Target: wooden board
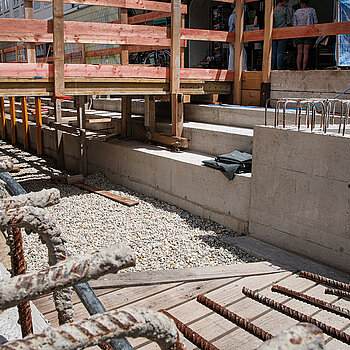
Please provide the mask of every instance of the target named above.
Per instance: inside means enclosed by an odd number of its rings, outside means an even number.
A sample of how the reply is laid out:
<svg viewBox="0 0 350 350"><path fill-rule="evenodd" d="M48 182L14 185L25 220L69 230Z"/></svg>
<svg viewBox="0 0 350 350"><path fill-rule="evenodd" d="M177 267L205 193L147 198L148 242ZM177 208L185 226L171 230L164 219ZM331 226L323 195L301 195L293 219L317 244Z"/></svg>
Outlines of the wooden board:
<svg viewBox="0 0 350 350"><path fill-rule="evenodd" d="M84 184L75 184L75 186L100 195L130 207L139 204L139 202L120 196L104 190L101 190L92 186L91 186Z"/></svg>

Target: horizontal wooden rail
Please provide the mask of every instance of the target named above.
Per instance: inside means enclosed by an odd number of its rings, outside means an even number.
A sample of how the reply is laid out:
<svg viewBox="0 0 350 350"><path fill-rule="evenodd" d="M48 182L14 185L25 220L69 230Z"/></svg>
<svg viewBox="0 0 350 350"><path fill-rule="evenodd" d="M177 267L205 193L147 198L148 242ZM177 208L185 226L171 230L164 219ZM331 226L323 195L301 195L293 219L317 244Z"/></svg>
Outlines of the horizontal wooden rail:
<svg viewBox="0 0 350 350"><path fill-rule="evenodd" d="M171 16L171 14L166 12L155 11L151 12L133 16L128 18L128 23L131 24L136 24L145 22L155 20L166 18Z"/></svg>
<svg viewBox="0 0 350 350"><path fill-rule="evenodd" d="M137 0L62 0L66 3L69 4L92 5L114 7L125 8L146 10L157 11L161 11L171 13L171 4L169 3L150 0L141 0L143 1ZM181 6L181 13L186 14L187 12L187 5L183 4ZM52 2L49 0L35 0L41 2Z"/></svg>

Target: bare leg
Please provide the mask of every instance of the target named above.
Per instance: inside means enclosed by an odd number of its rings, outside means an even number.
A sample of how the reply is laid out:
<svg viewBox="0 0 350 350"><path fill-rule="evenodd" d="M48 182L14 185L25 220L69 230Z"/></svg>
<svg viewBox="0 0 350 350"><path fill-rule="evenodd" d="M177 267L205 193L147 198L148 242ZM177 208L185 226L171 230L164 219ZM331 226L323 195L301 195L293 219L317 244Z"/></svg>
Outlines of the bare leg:
<svg viewBox="0 0 350 350"><path fill-rule="evenodd" d="M304 71L307 67L309 59L309 54L311 46L312 45L304 45L303 54L304 55L303 60L303 69Z"/></svg>
<svg viewBox="0 0 350 350"><path fill-rule="evenodd" d="M298 45L297 46L297 69L300 70L302 69L303 56L304 44L300 44Z"/></svg>

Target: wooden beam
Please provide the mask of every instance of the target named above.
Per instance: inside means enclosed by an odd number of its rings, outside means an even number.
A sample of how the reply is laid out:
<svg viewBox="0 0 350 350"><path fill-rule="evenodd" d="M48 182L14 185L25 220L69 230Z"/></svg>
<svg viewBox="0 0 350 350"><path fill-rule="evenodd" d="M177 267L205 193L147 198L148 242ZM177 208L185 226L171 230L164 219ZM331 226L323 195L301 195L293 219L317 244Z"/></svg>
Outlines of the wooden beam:
<svg viewBox="0 0 350 350"><path fill-rule="evenodd" d="M6 141L6 123L5 112L4 97L0 97L0 108L1 130L1 134L2 140Z"/></svg>
<svg viewBox="0 0 350 350"><path fill-rule="evenodd" d="M35 100L35 107L36 127L36 135L37 151L37 155L42 155L42 118L41 99L38 97L36 97Z"/></svg>
<svg viewBox="0 0 350 350"><path fill-rule="evenodd" d="M144 123L146 130L147 131L151 131L149 132L154 133L155 131L155 96L147 96L149 95L145 96L145 106L144 104L145 112L144 110L145 116Z"/></svg>
<svg viewBox="0 0 350 350"><path fill-rule="evenodd" d="M27 62L30 63L35 63L36 61L35 46L33 43L29 43L26 45L27 57ZM27 19L33 19L33 2L28 0L25 0L24 3L24 18Z"/></svg>
<svg viewBox="0 0 350 350"><path fill-rule="evenodd" d="M10 107L11 125L11 142L13 145L16 144L16 116L15 103L15 99L12 95L9 99L10 99Z"/></svg>
<svg viewBox="0 0 350 350"><path fill-rule="evenodd" d="M5 61L5 59L4 50L0 50L1 56L1 62L4 63Z"/></svg>
<svg viewBox="0 0 350 350"><path fill-rule="evenodd" d="M80 173L81 173L85 176L87 176L88 172L87 165L87 151L86 128L86 123L87 125L85 110L85 104L87 99L86 96L76 96L75 98L75 102L77 110L77 122L80 132L80 148L79 152L80 156L79 165Z"/></svg>
<svg viewBox="0 0 350 350"><path fill-rule="evenodd" d="M233 103L240 105L242 98L242 69L243 47L243 43L244 21L244 0L236 0L236 11L235 34L235 42L234 65L234 82L233 99Z"/></svg>
<svg viewBox="0 0 350 350"><path fill-rule="evenodd" d="M24 150L29 150L29 142L28 117L27 102L27 98L25 97L21 97L22 116L23 134L23 142Z"/></svg>
<svg viewBox="0 0 350 350"><path fill-rule="evenodd" d="M64 3L73 4L90 5L103 6L124 8L137 9L154 11L171 12L171 8L170 4L163 2L154 1L146 0L141 1L137 0L63 0ZM187 5L183 4L181 7L181 13L187 13ZM52 2L49 0L35 0L41 2Z"/></svg>
<svg viewBox="0 0 350 350"><path fill-rule="evenodd" d="M180 68L184 68L185 66L185 53L184 46L183 48L180 44ZM185 26L185 15L181 14L181 31Z"/></svg>
<svg viewBox="0 0 350 350"><path fill-rule="evenodd" d="M158 11L153 11L148 13L132 16L133 17L129 17L128 22L130 24L135 24L142 23L159 19L170 17L171 13L164 12Z"/></svg>
<svg viewBox="0 0 350 350"><path fill-rule="evenodd" d="M263 83L270 83L271 77L271 64L272 46L272 42L273 20L273 0L265 0L265 18L264 35L263 58L263 69L262 67L263 75Z"/></svg>
<svg viewBox="0 0 350 350"><path fill-rule="evenodd" d="M132 101L131 98L127 96L123 96L122 99L122 113L121 136L124 137L131 137L132 133L131 114Z"/></svg>

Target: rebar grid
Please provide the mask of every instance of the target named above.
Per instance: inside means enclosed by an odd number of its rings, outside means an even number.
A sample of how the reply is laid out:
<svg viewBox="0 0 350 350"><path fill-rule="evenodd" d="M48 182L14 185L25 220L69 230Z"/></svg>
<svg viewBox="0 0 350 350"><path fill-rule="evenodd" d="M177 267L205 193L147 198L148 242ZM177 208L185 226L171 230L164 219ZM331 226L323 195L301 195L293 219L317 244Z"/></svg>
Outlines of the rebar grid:
<svg viewBox="0 0 350 350"><path fill-rule="evenodd" d="M4 345L0 346L0 350L31 350L35 349L46 350L70 350L83 349L90 346L97 345L102 342L105 343L115 338L134 337L144 337L156 342L162 350L180 350L184 349L180 334L174 322L166 316L161 313L151 311L147 309L126 309L121 311L116 310L97 315L72 323L63 325L58 328L48 327L42 334L29 336L23 339L9 342Z"/></svg>
<svg viewBox="0 0 350 350"><path fill-rule="evenodd" d="M253 335L258 338L264 341L274 338L271 334L263 330L247 320L230 311L226 308L208 298L203 295L199 295L197 298L197 301L235 324Z"/></svg>
<svg viewBox="0 0 350 350"><path fill-rule="evenodd" d="M184 336L187 339L201 350L219 350L218 348L189 327L187 326L175 317L169 313L165 310L158 310L173 320L179 330Z"/></svg>
<svg viewBox="0 0 350 350"><path fill-rule="evenodd" d="M323 309L334 313L347 318L350 318L350 310L338 306L322 300L310 296L303 293L292 290L278 285L275 285L271 287L272 292L277 292L294 298L300 300L304 302L318 307Z"/></svg>
<svg viewBox="0 0 350 350"><path fill-rule="evenodd" d="M313 281L319 283L330 286L331 287L349 292L350 292L350 284L348 284L338 281L331 279L315 274L305 271L300 271L299 274L300 277L308 279Z"/></svg>
<svg viewBox="0 0 350 350"><path fill-rule="evenodd" d="M325 294L329 294L341 297L343 298L344 297L350 299L350 292L342 291L344 290L334 289L326 288L325 290Z"/></svg>
<svg viewBox="0 0 350 350"><path fill-rule="evenodd" d="M302 322L307 322L315 325L321 329L324 333L345 343L350 345L350 335L347 334L335 328L317 320L298 311L262 295L255 291L249 289L243 286L242 293L251 298L259 302L280 312L290 317Z"/></svg>
<svg viewBox="0 0 350 350"><path fill-rule="evenodd" d="M5 283L0 284L0 311L24 302L30 300L36 299L43 295L69 287L75 284L85 282L91 279L95 279L109 273L115 273L124 268L135 266L135 257L130 247L123 245L117 245L113 247L101 250L98 254L91 255L87 255L70 259L40 271L24 274L7 279Z"/></svg>

